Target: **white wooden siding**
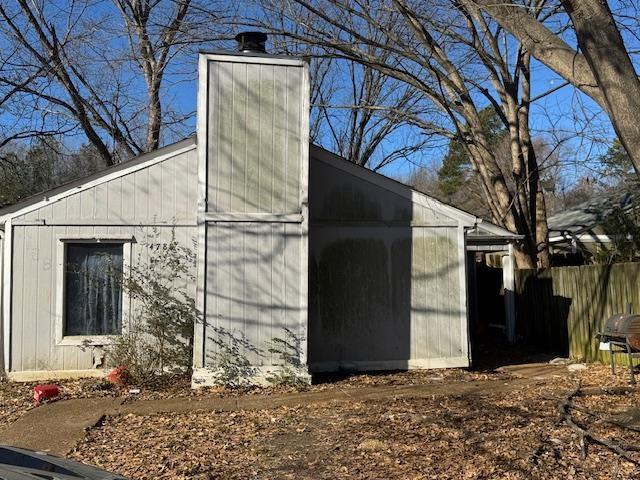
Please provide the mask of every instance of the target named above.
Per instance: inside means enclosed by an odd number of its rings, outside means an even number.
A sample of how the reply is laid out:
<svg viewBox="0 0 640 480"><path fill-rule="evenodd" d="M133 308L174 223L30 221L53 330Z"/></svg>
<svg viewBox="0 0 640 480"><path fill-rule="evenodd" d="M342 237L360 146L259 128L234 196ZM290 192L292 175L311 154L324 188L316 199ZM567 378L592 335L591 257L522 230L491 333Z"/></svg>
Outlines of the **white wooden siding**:
<svg viewBox="0 0 640 480"><path fill-rule="evenodd" d="M197 214L197 166L195 149L130 174L119 177L66 197L26 214L15 217L14 223L24 221L45 221L53 224L72 222L76 223L113 224L145 224L162 222L195 223Z"/></svg>
<svg viewBox="0 0 640 480"><path fill-rule="evenodd" d="M221 341L228 345L235 341L242 353L254 366L271 365L279 361L268 351L270 342L275 338L285 339L285 328L296 333L307 326L300 323L302 305L300 287L301 267L300 263L302 236L300 224L240 223L218 223L209 227L208 240L208 262L216 267L207 270L207 322L204 330L205 340L205 364L215 364Z"/></svg>
<svg viewBox="0 0 640 480"><path fill-rule="evenodd" d="M200 238L206 238L199 260L207 262L199 268L201 275L199 290L200 307L205 311L205 324L196 330L194 365L210 371L215 369L219 359L220 345L234 343L240 347L240 354L257 367L281 363L268 351L273 338L286 339L288 330L306 341L307 305L307 222L306 201L308 166L308 65L304 61L278 58L225 55L204 55L200 62L199 125L198 129L201 173L206 181L202 186ZM305 362L306 350L305 346L300 359Z"/></svg>
<svg viewBox="0 0 640 480"><path fill-rule="evenodd" d="M287 213L300 212L302 131L301 130L303 102L303 68L296 66L218 61L208 62L209 75L208 142L208 211L230 213Z"/></svg>
<svg viewBox="0 0 640 480"><path fill-rule="evenodd" d="M13 246L11 278L12 282L11 306L10 372L42 370L86 370L94 368L91 348L55 345L56 291L63 286L57 284L56 271L58 238L63 235L92 235L98 238L102 235L126 234L134 237L132 261L143 258L142 244L156 232L161 240L168 240L176 222L175 233L179 243L195 250L197 205L197 166L194 149L145 168L76 193L15 218L12 226Z"/></svg>
<svg viewBox="0 0 640 480"><path fill-rule="evenodd" d="M344 162L316 149L310 161L310 220L309 239L310 261L309 336L309 366L314 371L345 369L367 370L422 367L467 366L469 362L464 264L463 213L457 218L447 214L450 208L395 182L354 167L335 163Z"/></svg>

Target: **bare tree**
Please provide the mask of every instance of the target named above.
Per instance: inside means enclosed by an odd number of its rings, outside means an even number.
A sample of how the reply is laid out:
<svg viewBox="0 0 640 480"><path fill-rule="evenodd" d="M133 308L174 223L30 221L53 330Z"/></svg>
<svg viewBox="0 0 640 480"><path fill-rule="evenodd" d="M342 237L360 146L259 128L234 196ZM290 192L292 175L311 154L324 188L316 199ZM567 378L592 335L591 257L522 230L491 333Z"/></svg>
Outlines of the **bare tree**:
<svg viewBox="0 0 640 480"><path fill-rule="evenodd" d="M27 123L18 112L7 109L0 111L4 117L16 118L24 130L81 132L95 148L106 165L158 148L164 127L185 126L192 112L180 113L180 108L171 111L165 83L168 72L176 82L182 74L193 72L192 66L187 72L179 63L180 58L205 40L214 40L223 28L214 6L190 0L116 0L112 2L39 0L17 0L13 2L0 1L0 66L0 88L5 96L23 105L28 105L34 117Z"/></svg>
<svg viewBox="0 0 640 480"><path fill-rule="evenodd" d="M291 3L272 0L269 8L271 28L281 34L316 47L336 56L357 62L394 79L419 93L422 102L427 102L439 109L439 118L432 114L427 118L417 115L410 121L431 134L437 133L448 139L459 139L464 145L481 185L484 199L494 221L510 230L524 235L526 239L518 248L516 254L519 267L548 266L548 234L544 196L540 181L539 165L532 143L529 125L529 108L532 100L530 54L523 46L506 35L504 31L479 9L447 1L424 2L408 0L368 1L342 0L296 0ZM488 105L494 107L508 134L510 162L506 173L483 130L480 111ZM388 55L382 56L371 52L385 51ZM281 19L277 27L274 18Z"/></svg>
<svg viewBox="0 0 640 480"><path fill-rule="evenodd" d="M465 5L483 9L520 41L533 56L591 98L607 113L622 144L632 160L636 172L640 175L640 124L637 120L637 113L640 109L640 81L620 31L618 23L606 0L560 0L561 8L569 15L579 49L574 48L559 34L550 29L541 18L540 14L545 2L534 5L524 5L515 1L493 0L461 0Z"/></svg>
<svg viewBox="0 0 640 480"><path fill-rule="evenodd" d="M272 47L276 52L311 57L310 72L310 93L311 99L310 140L321 146L342 156L357 164L376 171L399 160L413 163L429 146L431 137L416 122L427 115L419 92L403 83L364 64L335 56L315 46L274 36ZM393 61L387 51L369 47L369 53ZM372 31L371 35L381 35Z"/></svg>
<svg viewBox="0 0 640 480"><path fill-rule="evenodd" d="M412 119L418 117L417 109L424 108L418 91L377 70L356 62L322 57L313 60L314 66L311 73L312 113L311 137L313 141L355 163L376 171L399 160L411 161L427 148L430 136L413 124Z"/></svg>

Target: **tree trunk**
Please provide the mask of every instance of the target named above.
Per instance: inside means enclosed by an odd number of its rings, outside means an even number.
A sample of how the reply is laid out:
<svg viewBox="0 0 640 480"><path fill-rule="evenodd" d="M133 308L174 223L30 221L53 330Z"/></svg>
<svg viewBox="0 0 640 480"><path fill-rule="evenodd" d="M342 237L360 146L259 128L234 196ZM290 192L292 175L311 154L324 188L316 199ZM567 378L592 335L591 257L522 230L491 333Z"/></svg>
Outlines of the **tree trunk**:
<svg viewBox="0 0 640 480"><path fill-rule="evenodd" d="M160 134L162 122L162 112L160 94L160 81L155 79L150 82L149 87L148 123L147 130L147 136L146 140L145 151L149 152L158 149L160 144Z"/></svg>
<svg viewBox="0 0 640 480"><path fill-rule="evenodd" d="M581 53L577 51L539 21L521 5L501 0L462 0L467 4L482 8L517 39L534 57L598 103L606 112L636 171L640 176L640 124L635 118L640 110L640 83L606 0L562 0L562 4L573 22Z"/></svg>
<svg viewBox="0 0 640 480"><path fill-rule="evenodd" d="M527 244L527 240L525 238L525 243L521 244L514 244L514 256L516 263L517 269L535 269L537 265L535 260L536 259L532 258L530 250Z"/></svg>
<svg viewBox="0 0 640 480"><path fill-rule="evenodd" d="M637 119L640 108L640 82L615 21L606 1L602 0L562 0L562 4L572 20L576 33L579 46L596 79L604 98L603 108L607 110L614 128L622 144L632 160L636 173L640 174L640 123Z"/></svg>
<svg viewBox="0 0 640 480"><path fill-rule="evenodd" d="M550 266L550 260L546 202L544 192L540 180L540 167L531 137L529 120L531 93L531 75L530 62L531 58L529 52L525 51L520 58L522 66L520 79L521 99L517 112L519 129L518 133L526 175L525 180L530 201L529 213L531 236L534 240L537 263L538 267L545 268Z"/></svg>

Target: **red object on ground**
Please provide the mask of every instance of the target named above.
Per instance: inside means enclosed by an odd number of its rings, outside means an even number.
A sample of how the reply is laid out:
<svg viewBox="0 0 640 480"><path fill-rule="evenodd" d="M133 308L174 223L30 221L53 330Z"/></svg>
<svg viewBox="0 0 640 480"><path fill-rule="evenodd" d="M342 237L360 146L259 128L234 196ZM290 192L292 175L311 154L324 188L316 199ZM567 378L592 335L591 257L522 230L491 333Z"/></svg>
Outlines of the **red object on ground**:
<svg viewBox="0 0 640 480"><path fill-rule="evenodd" d="M129 380L129 375L127 367L122 365L113 369L106 377L107 381L117 386L123 387L127 385Z"/></svg>
<svg viewBox="0 0 640 480"><path fill-rule="evenodd" d="M40 404L44 399L56 398L59 394L59 387L54 384L41 384L34 387L34 400L36 404Z"/></svg>

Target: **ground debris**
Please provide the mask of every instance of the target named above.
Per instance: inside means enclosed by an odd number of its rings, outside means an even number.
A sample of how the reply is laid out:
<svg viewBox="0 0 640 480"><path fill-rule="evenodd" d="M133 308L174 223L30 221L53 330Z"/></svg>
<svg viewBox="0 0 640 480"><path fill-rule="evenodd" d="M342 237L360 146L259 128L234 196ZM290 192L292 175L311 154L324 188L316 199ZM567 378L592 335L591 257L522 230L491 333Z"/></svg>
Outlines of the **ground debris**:
<svg viewBox="0 0 640 480"><path fill-rule="evenodd" d="M589 365L588 370L550 378L500 390L501 382L485 382L491 380L511 381L508 377L487 372L469 372L462 370L414 372L341 378L310 388L314 390L341 392L334 401L301 406L229 412L193 412L186 414L133 415L107 417L78 444L70 456L134 479L343 479L397 478L402 479L611 479L640 478L640 470L608 449L593 446L585 459L581 458L579 439L565 423L558 421L558 402L579 378L582 384L579 394L573 397L572 417L600 437L627 445L637 444L640 433L621 428L612 422L640 403L640 394L637 389L628 387L626 375L611 376L607 367ZM357 398L358 387L380 386L384 387L443 382L451 386L451 394L415 397L390 394L388 398ZM177 383L170 388L160 391L144 388L139 398L237 395L241 393L212 389L193 391ZM12 384L6 391L0 390L0 405L17 405L11 418L32 405L31 387ZM63 395L115 395L119 392L86 392L81 386L62 382ZM468 395L456 393L455 385L469 382L486 383L492 387ZM243 394L275 393L272 389L255 389Z"/></svg>
<svg viewBox="0 0 640 480"><path fill-rule="evenodd" d="M456 395L419 398L391 396L387 399L358 399L354 392L353 400L267 410L108 418L101 427L93 430L72 454L73 458L99 465L135 479L167 478L282 479L369 479L373 478L422 479L610 479L615 465L617 479L640 478L640 470L628 462L617 462L618 454L604 449L593 449L586 459L581 458L578 442L572 430L558 420L557 401L576 382L573 375L502 392L494 389L475 395ZM600 387L624 387L624 379L607 376L605 369L590 367L589 372L577 374L585 386L580 405L598 412L618 412L639 402L640 396L636 390L620 389L618 395ZM597 421L596 434L608 438L617 427ZM604 409L593 409L601 401ZM582 422L584 414L576 411Z"/></svg>

